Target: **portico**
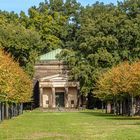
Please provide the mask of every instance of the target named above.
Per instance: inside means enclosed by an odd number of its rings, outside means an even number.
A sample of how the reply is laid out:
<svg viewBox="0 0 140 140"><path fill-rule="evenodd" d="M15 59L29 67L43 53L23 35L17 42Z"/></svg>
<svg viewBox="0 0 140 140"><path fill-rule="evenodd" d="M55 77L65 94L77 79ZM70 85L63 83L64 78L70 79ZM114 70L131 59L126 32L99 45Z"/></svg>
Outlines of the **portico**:
<svg viewBox="0 0 140 140"><path fill-rule="evenodd" d="M59 107L70 108L76 108L80 103L79 86L79 82L77 81L71 81L69 77L70 76L69 74L70 70L66 63L63 61L58 59L57 55L63 50L61 49L57 49L40 56L38 61L37 61L35 65L34 84L34 93L35 97L34 100L39 107L44 108L55 108Z"/></svg>
<svg viewBox="0 0 140 140"><path fill-rule="evenodd" d="M68 81L68 79L67 75L57 74L57 75L42 77L44 78L40 78L39 82L40 94L40 107L45 108L54 108L58 107L73 108L77 107L77 98L78 94L79 84L78 82L74 82Z"/></svg>

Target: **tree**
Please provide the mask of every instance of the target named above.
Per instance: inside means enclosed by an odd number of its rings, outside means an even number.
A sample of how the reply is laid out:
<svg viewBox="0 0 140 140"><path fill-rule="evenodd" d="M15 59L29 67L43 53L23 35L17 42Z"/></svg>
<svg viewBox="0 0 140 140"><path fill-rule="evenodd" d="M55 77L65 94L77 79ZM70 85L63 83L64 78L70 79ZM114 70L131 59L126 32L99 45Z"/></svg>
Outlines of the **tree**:
<svg viewBox="0 0 140 140"><path fill-rule="evenodd" d="M10 56L11 55L5 54L1 49L0 51L0 60L1 58L0 67L0 101L12 102L19 103L29 102L31 101L32 93L32 82L29 77L25 73L22 69L22 68L19 67L18 63L13 60Z"/></svg>
<svg viewBox="0 0 140 140"><path fill-rule="evenodd" d="M119 65L112 68L100 76L101 77L97 80L96 89L96 96L99 98L105 99L106 98L109 96L115 97L113 96L120 97L127 97L125 96L131 97L131 114L133 117L134 113L134 97L139 96L140 94L140 81L139 83L140 75L140 62L135 62L131 64L127 62L126 62L119 64ZM123 99L124 101L124 98Z"/></svg>
<svg viewBox="0 0 140 140"><path fill-rule="evenodd" d="M18 25L15 23L8 23L7 19L4 15L2 21L0 21L2 23L0 26L0 47L4 49L6 52L11 53L11 54L14 58L16 60L19 62L20 66L24 68L28 74L32 76L33 74L33 67L34 63L37 58L42 44L40 40L40 36L35 30L31 29L24 29L26 28L22 26L18 24Z"/></svg>
<svg viewBox="0 0 140 140"><path fill-rule="evenodd" d="M37 7L33 7L29 9L29 16L30 26L27 28L31 28L33 27L40 33L42 42L43 42L42 53L48 52L49 51L53 49L59 48L63 48L67 47L74 38L75 31L77 27L77 17L79 13L80 9L80 4L79 4L74 0L66 0L66 2L65 2L62 0L50 0L43 3L39 3L41 4Z"/></svg>
<svg viewBox="0 0 140 140"><path fill-rule="evenodd" d="M107 5L98 2L90 6L85 7L87 8L82 8L80 12L79 17L77 17L77 21L79 21L79 26L76 27L74 38L70 43L71 44L68 48L71 52L67 51L67 55L65 55L63 59L67 61L71 66L71 71L74 79L78 77L81 84L81 88L86 89L84 94L87 94L91 90L93 90L97 79L99 74L120 63L126 60L132 62L136 60L139 60L140 56L140 26L139 22L140 22L139 17L140 13L138 12L139 6L138 1L131 0L120 3L116 6L111 4ZM127 8L130 9L135 6L135 17L133 14L129 14L130 10L127 11ZM71 54L72 52L74 55L71 59ZM85 79L86 76L86 81Z"/></svg>

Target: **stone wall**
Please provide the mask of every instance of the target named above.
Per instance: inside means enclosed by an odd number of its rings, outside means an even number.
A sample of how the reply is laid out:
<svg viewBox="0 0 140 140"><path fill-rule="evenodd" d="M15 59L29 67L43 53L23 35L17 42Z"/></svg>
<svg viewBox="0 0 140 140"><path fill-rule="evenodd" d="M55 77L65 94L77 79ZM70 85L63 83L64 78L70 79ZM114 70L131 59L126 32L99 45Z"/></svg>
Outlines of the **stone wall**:
<svg viewBox="0 0 140 140"><path fill-rule="evenodd" d="M35 68L34 80L35 79L37 79L47 76L59 74L63 74L68 73L68 71L67 64L66 66L63 62L59 61L50 61L52 62L48 61L44 61L46 62L41 62L36 64L34 68Z"/></svg>
<svg viewBox="0 0 140 140"><path fill-rule="evenodd" d="M68 100L69 108L72 108L75 107L73 108L77 107L77 88L71 87L69 88L68 89Z"/></svg>
<svg viewBox="0 0 140 140"><path fill-rule="evenodd" d="M47 108L51 108L52 106L52 89L50 88L43 88L43 96L42 94L43 98L43 107Z"/></svg>
<svg viewBox="0 0 140 140"><path fill-rule="evenodd" d="M68 108L73 108L77 107L77 88L75 87L71 87L69 88L68 89L68 99L65 98L65 102L64 101L65 105L67 101L66 100L68 100ZM43 108L52 108L52 99L53 101L52 96L52 89L50 88L43 88L43 93L42 97L43 101L42 100L43 106ZM55 93L60 92L64 92L65 96L66 96L65 88L56 88L55 91Z"/></svg>
<svg viewBox="0 0 140 140"><path fill-rule="evenodd" d="M36 105L39 105L42 107L45 108L52 108L56 107L55 104L55 98L52 97L55 97L55 93L60 92L64 92L64 98L65 102L64 103L66 108L73 108L77 107L77 89L79 85L78 82L70 81L66 81L63 79L59 81L61 82L55 81L53 81L53 86L51 82L52 81L42 81L39 79L46 77L61 74L59 75L63 75L65 78L65 74L67 75L69 71L69 70L66 64L65 64L61 61L41 61L35 64L34 85L34 97L36 97L34 102L35 102ZM40 93L41 92L39 89L39 87L42 91L42 96ZM52 88L55 89L55 92L52 92ZM66 92L66 87L69 90L67 91ZM41 95L41 96L42 97L37 96L37 95ZM40 100L40 104L39 104L39 100Z"/></svg>

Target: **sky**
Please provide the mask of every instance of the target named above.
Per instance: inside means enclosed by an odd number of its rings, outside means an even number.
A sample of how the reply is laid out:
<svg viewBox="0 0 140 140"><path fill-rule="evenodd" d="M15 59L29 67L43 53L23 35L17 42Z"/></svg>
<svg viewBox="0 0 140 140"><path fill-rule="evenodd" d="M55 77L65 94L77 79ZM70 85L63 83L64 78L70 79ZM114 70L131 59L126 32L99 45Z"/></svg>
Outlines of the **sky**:
<svg viewBox="0 0 140 140"><path fill-rule="evenodd" d="M16 13L20 13L21 10L25 12L27 15L28 11L28 10L30 7L36 5L34 6L38 6L39 3L45 1L43 0L0 0L0 10L5 10L10 12L13 11ZM97 0L76 0L79 2L84 6L86 6L86 5L95 3ZM117 2L117 0L99 0L97 1L104 2L105 4L112 3L116 4Z"/></svg>

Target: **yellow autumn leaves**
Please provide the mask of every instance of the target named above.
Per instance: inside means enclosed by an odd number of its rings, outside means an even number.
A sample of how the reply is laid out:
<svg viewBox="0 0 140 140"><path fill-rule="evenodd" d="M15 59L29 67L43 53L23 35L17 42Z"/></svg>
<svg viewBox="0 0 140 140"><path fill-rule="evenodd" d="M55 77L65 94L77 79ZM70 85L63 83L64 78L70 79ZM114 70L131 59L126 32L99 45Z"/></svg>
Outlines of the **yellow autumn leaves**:
<svg viewBox="0 0 140 140"><path fill-rule="evenodd" d="M5 54L0 48L0 101L18 102L22 102L20 103L31 101L32 93L32 81L30 79L14 60L9 56L11 55Z"/></svg>
<svg viewBox="0 0 140 140"><path fill-rule="evenodd" d="M114 96L128 94L131 96L133 93L133 97L134 96L140 95L140 62L135 62L131 64L127 62L124 62L120 64L107 71L107 72L101 75L97 81L96 88L96 96L103 99L109 96Z"/></svg>

